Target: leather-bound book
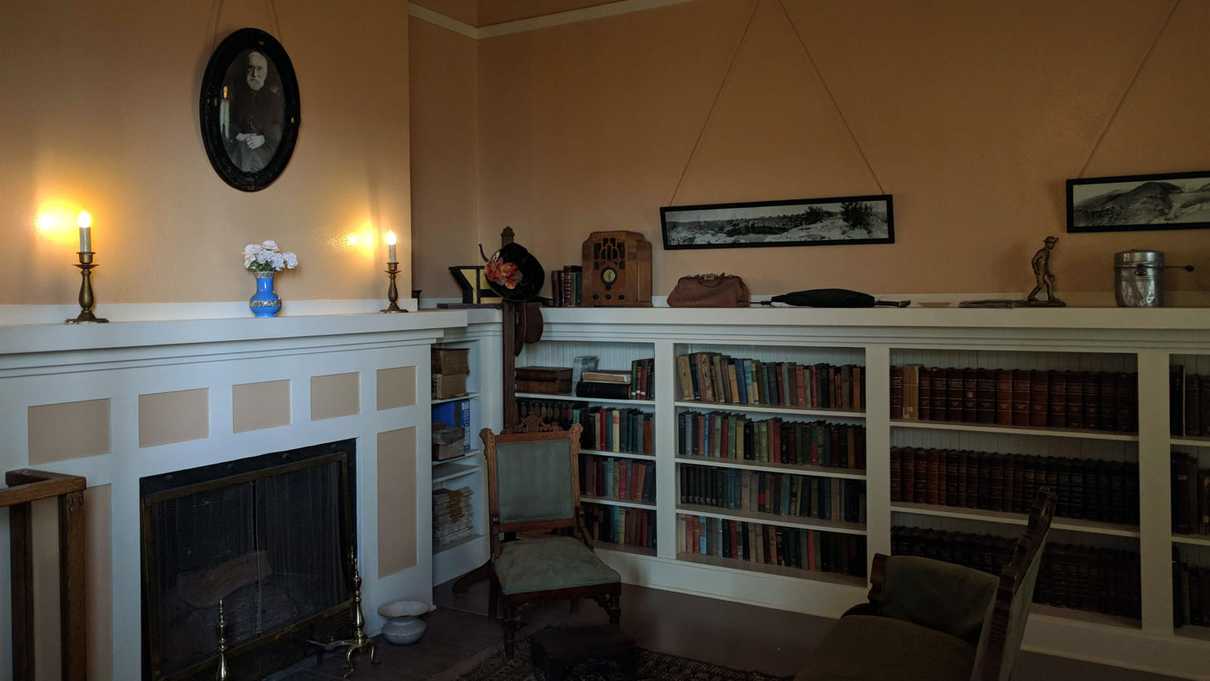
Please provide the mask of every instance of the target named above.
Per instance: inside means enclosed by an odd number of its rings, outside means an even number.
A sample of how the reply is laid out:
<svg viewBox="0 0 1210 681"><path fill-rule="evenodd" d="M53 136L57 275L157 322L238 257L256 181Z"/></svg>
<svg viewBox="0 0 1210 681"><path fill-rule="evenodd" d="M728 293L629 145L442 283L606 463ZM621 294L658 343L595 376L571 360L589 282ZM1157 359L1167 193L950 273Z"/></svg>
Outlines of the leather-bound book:
<svg viewBox="0 0 1210 681"><path fill-rule="evenodd" d="M1031 388L1030 399L1030 425L1034 427L1047 427L1049 419L1049 378L1051 372L1039 370L1030 371L1030 384Z"/></svg>
<svg viewBox="0 0 1210 681"><path fill-rule="evenodd" d="M891 366L890 385L890 419L904 419L904 377L905 367L899 366Z"/></svg>
<svg viewBox="0 0 1210 681"><path fill-rule="evenodd" d="M1009 512L1020 512L1018 504L1019 495L1018 488L1018 455L1009 454L1002 457L1004 462L1003 502L1003 506L1001 510Z"/></svg>
<svg viewBox="0 0 1210 681"><path fill-rule="evenodd" d="M979 421L978 412L978 380L979 370L971 368L961 369L963 385L963 416L962 421L970 423L975 423Z"/></svg>
<svg viewBox="0 0 1210 681"><path fill-rule="evenodd" d="M865 470L867 466L866 445L866 429L862 426L855 426L854 429L856 441L856 453L857 469Z"/></svg>
<svg viewBox="0 0 1210 681"><path fill-rule="evenodd" d="M1199 497L1197 458L1183 453L1174 453L1172 457L1172 489L1173 531L1178 534L1192 534L1198 531L1200 523L1200 515L1198 507Z"/></svg>
<svg viewBox="0 0 1210 681"><path fill-rule="evenodd" d="M1099 385L1100 425L1101 430L1117 431L1117 383L1116 374L1112 372L1099 372L1097 376Z"/></svg>
<svg viewBox="0 0 1210 681"><path fill-rule="evenodd" d="M1200 417L1200 421L1202 425L1202 436L1210 435L1210 399L1201 399ZM1190 382L1197 381L1200 383L1199 392L1204 396L1210 395L1210 375L1205 375L1201 376L1190 376L1186 379ZM1137 423L1137 393L1134 401L1135 403L1136 421Z"/></svg>
<svg viewBox="0 0 1210 681"><path fill-rule="evenodd" d="M1084 416L1084 406L1083 402L1085 374L1081 372L1066 372L1066 394L1067 406L1065 414L1068 428L1080 429L1086 427Z"/></svg>
<svg viewBox="0 0 1210 681"><path fill-rule="evenodd" d="M1037 475L1040 462L1039 458L1035 456L1023 456L1020 466L1020 480L1018 487L1022 499L1026 508L1031 504L1037 493L1038 488Z"/></svg>
<svg viewBox="0 0 1210 681"><path fill-rule="evenodd" d="M966 468L966 495L964 505L965 507L974 508L978 507L978 502L980 490L980 482L985 472L980 470L981 456L977 453L968 451L965 458Z"/></svg>
<svg viewBox="0 0 1210 681"><path fill-rule="evenodd" d="M980 423L991 424L996 422L996 375L994 371L986 369L977 369L976 374L976 381L977 389L976 396L977 412L976 421Z"/></svg>
<svg viewBox="0 0 1210 681"><path fill-rule="evenodd" d="M909 447L900 449L900 474L901 478L900 487L901 493L900 500L906 502L913 502L915 495L915 457L916 451Z"/></svg>
<svg viewBox="0 0 1210 681"><path fill-rule="evenodd" d="M964 370L960 368L947 368L946 376L948 407L947 420L960 422L965 420L965 393Z"/></svg>
<svg viewBox="0 0 1210 681"><path fill-rule="evenodd" d="M1013 421L1014 402L1012 378L1013 374L1012 370L995 370L995 406L995 423L999 425L1012 425Z"/></svg>
<svg viewBox="0 0 1210 681"><path fill-rule="evenodd" d="M992 466L991 455L982 452L974 453L974 457L977 462L978 477L975 498L974 507L979 508L986 509L990 508L991 491L992 483Z"/></svg>
<svg viewBox="0 0 1210 681"><path fill-rule="evenodd" d="M1027 370L1012 370L1012 383L1013 405L1012 425L1019 426L1030 426L1031 375Z"/></svg>
<svg viewBox="0 0 1210 681"><path fill-rule="evenodd" d="M951 478L951 486L955 491L955 501L952 505L958 507L964 507L969 506L968 501L968 474L967 469L968 453L964 451L957 451L953 453L955 461L955 471Z"/></svg>
<svg viewBox="0 0 1210 681"><path fill-rule="evenodd" d="M1197 437L1202 436L1201 411L1201 403L1202 397L1200 389L1201 383L1198 376L1191 375L1187 377L1185 385L1185 415L1184 420L1186 436Z"/></svg>
<svg viewBox="0 0 1210 681"><path fill-rule="evenodd" d="M1004 511L1005 472L1004 457L997 454L988 455L989 463L989 474L988 496L983 500L985 504L984 508L997 511Z"/></svg>
<svg viewBox="0 0 1210 681"><path fill-rule="evenodd" d="M1067 517L1080 519L1084 518L1085 505L1084 462L1080 460L1070 459L1067 462L1070 490Z"/></svg>
<svg viewBox="0 0 1210 681"><path fill-rule="evenodd" d="M1184 427L1184 418L1185 408L1183 403L1185 375L1183 366L1178 365L1170 367L1169 379L1170 423L1170 434L1174 436L1180 436L1185 434Z"/></svg>
<svg viewBox="0 0 1210 681"><path fill-rule="evenodd" d="M915 471L914 494L913 503L928 503L929 495L929 459L928 450L921 449L917 449L915 453Z"/></svg>
<svg viewBox="0 0 1210 681"><path fill-rule="evenodd" d="M930 368L913 365L913 370L910 379L915 385L914 395L915 399L914 405L916 413L916 417L920 420L932 420L932 377ZM905 413L905 418L910 418Z"/></svg>
<svg viewBox="0 0 1210 681"><path fill-rule="evenodd" d="M1083 479L1083 489L1084 493L1082 517L1089 520L1110 521L1105 515L1108 510L1101 507L1099 503L1097 465L1101 462L1094 460L1083 460L1081 468Z"/></svg>
<svg viewBox="0 0 1210 681"><path fill-rule="evenodd" d="M897 447L890 448L890 495L892 502L902 501L902 449Z"/></svg>
<svg viewBox="0 0 1210 681"><path fill-rule="evenodd" d="M1070 372L1064 371L1051 371L1049 386L1049 415L1048 426L1056 428L1067 428L1067 383Z"/></svg>
<svg viewBox="0 0 1210 681"><path fill-rule="evenodd" d="M948 370L936 366L929 371L932 381L932 421L943 421L954 420L953 415L949 414L948 383Z"/></svg>
<svg viewBox="0 0 1210 681"><path fill-rule="evenodd" d="M1057 478L1056 490L1057 494L1056 505L1056 515L1064 517L1071 517L1072 489L1072 480L1070 462L1066 459L1056 459L1054 464Z"/></svg>
<svg viewBox="0 0 1210 681"><path fill-rule="evenodd" d="M948 450L944 452L945 473L944 502L946 506L956 507L961 505L959 495L960 481L959 466L959 453L952 450Z"/></svg>
<svg viewBox="0 0 1210 681"><path fill-rule="evenodd" d="M1121 372L1117 374L1117 428L1120 432L1133 433L1138 431L1137 418L1137 374Z"/></svg>
<svg viewBox="0 0 1210 681"><path fill-rule="evenodd" d="M1210 535L1210 470L1200 470L1198 474L1198 506L1199 510L1198 527L1198 533L1205 535ZM1210 610L1204 610L1203 615L1210 619Z"/></svg>
<svg viewBox="0 0 1210 681"><path fill-rule="evenodd" d="M1096 430L1101 429L1100 389L1099 376L1096 372L1088 372L1083 374L1084 381L1082 380L1084 409L1084 428Z"/></svg>
<svg viewBox="0 0 1210 681"><path fill-rule="evenodd" d="M1113 507L1111 492L1111 469L1110 462L1099 460L1095 462L1096 483L1095 487L1096 493L1096 506L1099 517L1105 521L1120 523L1131 523L1129 515Z"/></svg>
<svg viewBox="0 0 1210 681"><path fill-rule="evenodd" d="M940 451L936 449L929 449L927 457L928 465L928 476L927 499L926 503L933 505L941 505L943 497L941 472L942 468Z"/></svg>

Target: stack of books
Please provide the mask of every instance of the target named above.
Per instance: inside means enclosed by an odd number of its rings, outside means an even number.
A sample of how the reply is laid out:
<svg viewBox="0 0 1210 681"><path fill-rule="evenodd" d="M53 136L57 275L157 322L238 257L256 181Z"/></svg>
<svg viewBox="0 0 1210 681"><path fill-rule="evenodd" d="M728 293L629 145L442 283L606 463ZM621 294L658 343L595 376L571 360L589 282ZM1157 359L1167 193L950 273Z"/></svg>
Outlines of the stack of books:
<svg viewBox="0 0 1210 681"><path fill-rule="evenodd" d="M650 400L654 399L654 359L642 359L632 361L630 370L584 370L575 391L578 397L608 399L627 399Z"/></svg>
<svg viewBox="0 0 1210 681"><path fill-rule="evenodd" d="M857 365L801 364L785 362L767 362L726 356L719 353L699 352L677 357L680 396L683 401L698 401L712 403L773 406L806 409L830 409L859 411L865 408L865 368Z"/></svg>
<svg viewBox="0 0 1210 681"><path fill-rule="evenodd" d="M570 394L572 389L572 369L560 367L529 366L531 367L518 367L515 371L517 392L564 395Z"/></svg>
<svg viewBox="0 0 1210 681"><path fill-rule="evenodd" d="M553 307L573 307L581 305L582 295L582 276L583 270L582 266L567 265L561 271L551 271L551 295Z"/></svg>
<svg viewBox="0 0 1210 681"><path fill-rule="evenodd" d="M1210 469L1199 469L1197 456L1173 451L1172 458L1172 527L1174 532L1180 534L1195 534L1210 535Z"/></svg>
<svg viewBox="0 0 1210 681"><path fill-rule="evenodd" d="M864 578L866 566L866 548L864 537L810 530L779 527L747 522L695 516L679 515L678 520L678 553L747 561L751 563L849 575Z"/></svg>
<svg viewBox="0 0 1210 681"><path fill-rule="evenodd" d="M790 518L811 518L865 524L865 485L863 481L838 479L690 465L680 465L679 470L680 481L679 490L681 503L725 509L773 514Z"/></svg>
<svg viewBox="0 0 1210 681"><path fill-rule="evenodd" d="M655 470L654 463L627 459L621 459L599 456L583 456L580 460L579 476L582 495L594 497L655 504Z"/></svg>
<svg viewBox="0 0 1210 681"><path fill-rule="evenodd" d="M1063 517L1132 525L1138 523L1138 466L1124 462L948 450L892 447L891 452L891 501L1027 513L1038 490L1046 487L1057 494L1056 514Z"/></svg>
<svg viewBox="0 0 1210 681"><path fill-rule="evenodd" d="M928 367L910 365L891 367L891 419L926 420L1020 426L1083 429L1130 433L1137 432L1137 374L1121 372L1086 372L1051 370L1005 370Z"/></svg>
<svg viewBox="0 0 1210 681"><path fill-rule="evenodd" d="M471 536L474 529L471 501L473 492L468 486L456 489L435 489L432 496L433 512L433 542L436 550L456 543Z"/></svg>
<svg viewBox="0 0 1210 681"><path fill-rule="evenodd" d="M1034 596L1035 603L1095 612L1135 619L1140 618L1140 558L1136 551L1048 542L1045 548ZM892 531L892 553L896 555L915 555L950 562L999 575L1011 557L1016 540L1003 537L917 528L895 527Z"/></svg>
<svg viewBox="0 0 1210 681"><path fill-rule="evenodd" d="M586 503L583 507L585 530L592 539L602 542L634 546L654 550L656 546L656 527L655 512L647 510L608 506Z"/></svg>
<svg viewBox="0 0 1210 681"><path fill-rule="evenodd" d="M1174 619L1176 626L1190 625L1203 626L1210 626L1210 567L1196 565L1186 561L1181 554L1180 549L1174 549Z"/></svg>
<svg viewBox="0 0 1210 681"><path fill-rule="evenodd" d="M1190 437L1210 437L1210 376L1186 374L1183 367L1175 366L1170 369L1170 410L1171 434L1175 436Z"/></svg>
<svg viewBox="0 0 1210 681"><path fill-rule="evenodd" d="M654 455L654 414L637 409L595 406L590 407L584 403L541 400L518 400L518 412L521 419L531 414L537 414L545 421L567 429L577 422L582 426L581 449L637 454Z"/></svg>
<svg viewBox="0 0 1210 681"><path fill-rule="evenodd" d="M787 421L777 418L753 421L743 415L721 412L708 413L685 411L678 414L678 456L716 458L782 464L826 466L865 469L865 428L859 425L837 424L822 421L810 422Z"/></svg>

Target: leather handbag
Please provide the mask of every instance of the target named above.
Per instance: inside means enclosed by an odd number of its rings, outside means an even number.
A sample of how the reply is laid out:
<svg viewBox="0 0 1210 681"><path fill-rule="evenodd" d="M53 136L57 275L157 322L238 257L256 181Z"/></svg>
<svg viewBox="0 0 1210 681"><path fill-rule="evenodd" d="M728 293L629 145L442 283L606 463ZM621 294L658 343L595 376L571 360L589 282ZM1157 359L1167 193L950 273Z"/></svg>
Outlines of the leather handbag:
<svg viewBox="0 0 1210 681"><path fill-rule="evenodd" d="M669 307L748 307L750 303L750 291L740 276L723 274L706 274L681 277L667 299Z"/></svg>

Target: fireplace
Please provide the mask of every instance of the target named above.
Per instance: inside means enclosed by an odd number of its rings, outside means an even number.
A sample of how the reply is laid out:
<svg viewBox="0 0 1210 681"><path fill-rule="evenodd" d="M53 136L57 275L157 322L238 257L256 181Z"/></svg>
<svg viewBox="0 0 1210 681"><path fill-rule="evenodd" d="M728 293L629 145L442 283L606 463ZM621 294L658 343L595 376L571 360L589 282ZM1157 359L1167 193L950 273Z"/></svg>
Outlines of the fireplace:
<svg viewBox="0 0 1210 681"><path fill-rule="evenodd" d="M352 595L350 554L355 548L355 440L347 440L165 474L141 479L143 677L145 681L212 679L217 658L218 603L221 598L225 612L227 655L234 679L258 679L300 658L306 651L306 641L347 636Z"/></svg>

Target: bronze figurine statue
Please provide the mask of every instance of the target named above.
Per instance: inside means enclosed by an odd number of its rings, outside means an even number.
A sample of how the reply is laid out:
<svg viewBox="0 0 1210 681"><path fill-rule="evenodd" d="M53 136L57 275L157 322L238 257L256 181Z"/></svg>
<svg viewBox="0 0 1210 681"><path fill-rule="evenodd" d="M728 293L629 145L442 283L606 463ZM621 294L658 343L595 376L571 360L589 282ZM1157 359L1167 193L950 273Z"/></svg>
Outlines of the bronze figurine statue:
<svg viewBox="0 0 1210 681"><path fill-rule="evenodd" d="M1056 281L1055 274L1051 271L1050 262L1051 254L1058 240L1057 236L1048 236L1044 241L1044 245L1034 255L1031 260L1031 264L1037 284L1028 295L1025 302L1026 306L1037 306L1060 307L1065 306L1064 302L1055 296ZM1045 292L1045 300L1039 299L1039 294Z"/></svg>

